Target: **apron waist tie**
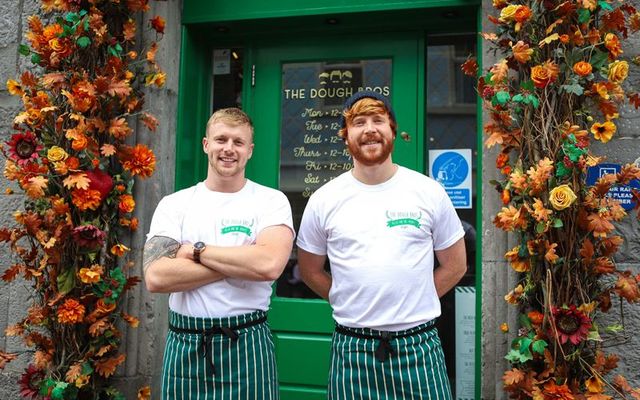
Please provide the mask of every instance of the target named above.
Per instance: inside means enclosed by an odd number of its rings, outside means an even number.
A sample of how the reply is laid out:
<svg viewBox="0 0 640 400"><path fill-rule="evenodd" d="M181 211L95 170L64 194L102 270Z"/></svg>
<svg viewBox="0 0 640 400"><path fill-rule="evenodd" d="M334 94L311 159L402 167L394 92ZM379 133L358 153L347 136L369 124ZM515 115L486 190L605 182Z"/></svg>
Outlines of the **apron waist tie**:
<svg viewBox="0 0 640 400"><path fill-rule="evenodd" d="M215 366L213 362L213 357L209 354L212 340L214 335L218 334L222 334L234 341L237 341L239 336L237 331L242 329L261 324L267 321L267 316L260 317L261 318L238 325L229 327L224 327L214 326L208 329L200 330L176 327L170 324L168 329L176 333L195 334L201 335L201 343L204 358L208 360L214 375L216 374Z"/></svg>
<svg viewBox="0 0 640 400"><path fill-rule="evenodd" d="M361 333L347 327L340 325L336 325L335 331L338 333L353 337L364 339L371 339L380 341L374 353L376 359L380 362L386 361L389 357L395 353L395 351L391 344L391 340L395 339L408 337L429 331L435 328L435 324L431 324L418 330L405 333L393 334L392 332L384 331L379 335Z"/></svg>

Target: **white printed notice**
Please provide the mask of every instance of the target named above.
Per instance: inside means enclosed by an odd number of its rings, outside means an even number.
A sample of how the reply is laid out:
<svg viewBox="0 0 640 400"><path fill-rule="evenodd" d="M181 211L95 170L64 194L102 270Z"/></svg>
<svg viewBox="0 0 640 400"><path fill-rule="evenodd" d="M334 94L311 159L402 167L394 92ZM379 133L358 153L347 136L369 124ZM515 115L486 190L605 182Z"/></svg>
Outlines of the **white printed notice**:
<svg viewBox="0 0 640 400"><path fill-rule="evenodd" d="M469 286L456 286L455 291L455 355L456 377L456 400L473 400L475 396L475 329L476 291L475 287Z"/></svg>

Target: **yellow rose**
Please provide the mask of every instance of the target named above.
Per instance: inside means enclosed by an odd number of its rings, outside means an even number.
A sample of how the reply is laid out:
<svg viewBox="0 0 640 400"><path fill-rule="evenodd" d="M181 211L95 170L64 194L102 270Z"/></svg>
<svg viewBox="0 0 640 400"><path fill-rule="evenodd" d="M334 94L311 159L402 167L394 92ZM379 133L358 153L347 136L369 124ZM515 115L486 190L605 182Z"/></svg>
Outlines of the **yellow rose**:
<svg viewBox="0 0 640 400"><path fill-rule="evenodd" d="M58 146L53 146L48 150L47 154L47 158L52 162L57 162L64 161L68 156L67 152L65 150Z"/></svg>
<svg viewBox="0 0 640 400"><path fill-rule="evenodd" d="M515 15L518 10L520 6L518 5L508 5L501 10L500 14L499 21L504 22L511 22L515 20Z"/></svg>
<svg viewBox="0 0 640 400"><path fill-rule="evenodd" d="M549 195L549 200L553 208L557 210L562 210L570 207L577 198L575 194L571 188L567 184L563 184L552 189Z"/></svg>
<svg viewBox="0 0 640 400"><path fill-rule="evenodd" d="M629 67L628 62L624 61L617 60L609 65L608 78L611 82L620 84L626 79L628 75Z"/></svg>

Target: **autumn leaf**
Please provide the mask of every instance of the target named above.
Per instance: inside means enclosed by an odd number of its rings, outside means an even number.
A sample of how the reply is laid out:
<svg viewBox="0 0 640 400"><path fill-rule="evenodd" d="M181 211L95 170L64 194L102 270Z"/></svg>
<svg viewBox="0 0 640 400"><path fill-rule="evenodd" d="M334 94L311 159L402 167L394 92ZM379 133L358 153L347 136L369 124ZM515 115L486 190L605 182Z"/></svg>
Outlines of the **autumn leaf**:
<svg viewBox="0 0 640 400"><path fill-rule="evenodd" d="M128 314L125 312L121 312L121 315L122 317L131 327L136 328L139 326L139 319L133 316Z"/></svg>
<svg viewBox="0 0 640 400"><path fill-rule="evenodd" d="M158 124L158 120L152 115L146 112L142 112L142 121L143 123L150 131L155 132L157 128Z"/></svg>
<svg viewBox="0 0 640 400"><path fill-rule="evenodd" d="M105 360L95 361L95 370L102 376L106 378L114 374L117 367L119 365L124 361L126 357L124 353L119 355Z"/></svg>
<svg viewBox="0 0 640 400"><path fill-rule="evenodd" d="M34 365L39 369L43 370L49 367L52 361L52 354L49 353L42 350L38 350L32 355Z"/></svg>
<svg viewBox="0 0 640 400"><path fill-rule="evenodd" d="M105 144L101 146L100 151L103 156L108 157L112 155L116 154L116 147L111 144Z"/></svg>
<svg viewBox="0 0 640 400"><path fill-rule="evenodd" d="M110 121L110 124L108 130L109 134L110 134L117 139L123 139L131 133L132 131L124 118L115 118Z"/></svg>
<svg viewBox="0 0 640 400"><path fill-rule="evenodd" d="M583 243L579 252L579 253L582 258L583 263L588 264L590 263L595 253L593 243L588 239L584 239Z"/></svg>
<svg viewBox="0 0 640 400"><path fill-rule="evenodd" d="M16 354L9 353L3 352L5 351L0 350L0 369L4 369L7 363L17 358Z"/></svg>
<svg viewBox="0 0 640 400"><path fill-rule="evenodd" d="M107 318L101 318L92 324L88 329L89 333L92 337L96 337L102 334L110 327L111 327L111 324L109 323Z"/></svg>
<svg viewBox="0 0 640 400"><path fill-rule="evenodd" d="M34 74L30 71L26 71L22 73L20 80L22 84L23 85L30 88L35 88L38 84L38 80Z"/></svg>
<svg viewBox="0 0 640 400"><path fill-rule="evenodd" d="M70 366L65 376L65 378L66 382L71 383L75 382L76 379L81 375L82 375L82 366L83 362L79 361Z"/></svg>
<svg viewBox="0 0 640 400"><path fill-rule="evenodd" d="M130 41L134 39L135 38L136 30L136 24L134 20L131 19L124 23L123 28L123 33L125 40Z"/></svg>
<svg viewBox="0 0 640 400"><path fill-rule="evenodd" d="M5 270L2 276L2 280L6 282L10 282L14 280L19 273L25 270L25 265L21 264L15 264Z"/></svg>
<svg viewBox="0 0 640 400"><path fill-rule="evenodd" d="M602 393L596 393L594 394L590 394L586 395L586 399L589 400L610 400L614 399L610 396Z"/></svg>
<svg viewBox="0 0 640 400"><path fill-rule="evenodd" d="M151 397L151 390L150 386L145 386L141 388L140 388L137 394L137 399L140 400L149 400Z"/></svg>
<svg viewBox="0 0 640 400"><path fill-rule="evenodd" d="M121 98L125 98L131 94L132 89L129 84L125 79L121 81L114 81L110 82L109 87L107 91L111 96L117 96Z"/></svg>
<svg viewBox="0 0 640 400"><path fill-rule="evenodd" d="M514 385L520 382L524 379L525 375L521 370L514 368L509 371L505 372L502 378L505 385Z"/></svg>
<svg viewBox="0 0 640 400"><path fill-rule="evenodd" d="M639 107L640 109L640 95L637 93L633 93L628 95L628 99L630 104L637 110Z"/></svg>
<svg viewBox="0 0 640 400"><path fill-rule="evenodd" d="M60 72L56 72L58 73L50 73L46 74L41 77L40 81L43 86L51 88L56 86L65 82L65 74Z"/></svg>
<svg viewBox="0 0 640 400"><path fill-rule="evenodd" d="M152 64L155 64L155 58L158 48L157 43L153 42L151 45L149 50L147 51L146 56L147 61Z"/></svg>
<svg viewBox="0 0 640 400"><path fill-rule="evenodd" d="M75 173L71 174L63 180L63 184L65 188L72 189L76 188L79 189L88 189L90 184L90 179L88 178L86 173L81 172L79 173Z"/></svg>
<svg viewBox="0 0 640 400"><path fill-rule="evenodd" d="M601 393L604 389L604 385L602 381L597 376L593 376L591 377L585 381L585 385L588 391L592 393Z"/></svg>
<svg viewBox="0 0 640 400"><path fill-rule="evenodd" d="M488 33L482 32L480 34L483 38L484 39L488 41L496 41L499 39L495 32Z"/></svg>
<svg viewBox="0 0 640 400"><path fill-rule="evenodd" d="M618 280L615 285L615 290L617 294L624 298L631 303L640 300L640 290L638 286L638 283L634 277L630 275L630 272L626 272L619 275Z"/></svg>
<svg viewBox="0 0 640 400"><path fill-rule="evenodd" d="M133 276L128 278L127 278L126 282L123 288L123 291L126 291L137 285L140 281L141 283L141 278L137 276Z"/></svg>
<svg viewBox="0 0 640 400"><path fill-rule="evenodd" d="M495 64L489 71L492 73L491 80L494 84L495 83L501 82L507 79L508 75L508 67L506 58L502 60Z"/></svg>
<svg viewBox="0 0 640 400"><path fill-rule="evenodd" d="M539 47L541 48L559 39L560 38L557 32L546 37L542 40L539 43Z"/></svg>
<svg viewBox="0 0 640 400"><path fill-rule="evenodd" d="M113 349L113 346L111 345L108 345L100 347L96 353L97 358L98 357L101 357Z"/></svg>
<svg viewBox="0 0 640 400"><path fill-rule="evenodd" d="M605 218L601 216L597 213L592 213L587 216L588 222L589 230L592 231L594 236L597 237L605 238L609 232L613 231L614 227L612 223Z"/></svg>
<svg viewBox="0 0 640 400"><path fill-rule="evenodd" d="M48 183L48 179L46 177L38 175L33 177L29 178L28 182L24 185L25 193L30 197L34 199L38 199L45 196L45 191L44 191L47 187Z"/></svg>

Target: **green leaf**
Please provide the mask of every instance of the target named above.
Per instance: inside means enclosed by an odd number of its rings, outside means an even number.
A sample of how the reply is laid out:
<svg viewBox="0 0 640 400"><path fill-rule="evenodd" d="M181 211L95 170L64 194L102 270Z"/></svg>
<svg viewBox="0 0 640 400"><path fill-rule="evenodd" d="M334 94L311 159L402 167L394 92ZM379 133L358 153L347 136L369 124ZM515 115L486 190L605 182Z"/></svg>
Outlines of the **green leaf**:
<svg viewBox="0 0 640 400"><path fill-rule="evenodd" d="M563 162L560 162L556 164L556 177L561 178L565 177L571 173L571 169L566 166Z"/></svg>
<svg viewBox="0 0 640 400"><path fill-rule="evenodd" d="M526 90L532 92L536 89L532 80L527 80L522 82L520 88L524 90Z"/></svg>
<svg viewBox="0 0 640 400"><path fill-rule="evenodd" d="M82 17L84 16L87 15L88 11L84 9L82 9L81 11L80 9L79 16Z"/></svg>
<svg viewBox="0 0 640 400"><path fill-rule="evenodd" d="M532 94L531 94L527 96L527 101L531 103L532 104L534 108L538 108L539 104L539 100L538 97Z"/></svg>
<svg viewBox="0 0 640 400"><path fill-rule="evenodd" d="M578 96L581 96L584 92L584 90L582 86L576 83L577 84L562 85L560 86L561 90L569 94L574 94Z"/></svg>
<svg viewBox="0 0 640 400"><path fill-rule="evenodd" d="M118 53L121 53L123 50L120 44L121 43L116 43L115 48Z"/></svg>
<svg viewBox="0 0 640 400"><path fill-rule="evenodd" d="M51 398L54 400L64 400L64 392L67 387L69 384L65 382L57 382L51 393Z"/></svg>
<svg viewBox="0 0 640 400"><path fill-rule="evenodd" d="M620 324L612 324L614 325L610 325L605 328L605 331L609 333L618 333L624 330L624 327Z"/></svg>
<svg viewBox="0 0 640 400"><path fill-rule="evenodd" d="M548 344L545 340L539 339L541 340L535 340L532 345L531 347L532 347L533 352L543 355L545 349L548 345Z"/></svg>
<svg viewBox="0 0 640 400"><path fill-rule="evenodd" d="M520 314L519 317L519 321L522 326L528 328L529 330L532 326L530 318L525 314Z"/></svg>
<svg viewBox="0 0 640 400"><path fill-rule="evenodd" d="M41 58L39 54L35 53L33 53L31 57L31 62L34 64L40 64L41 60Z"/></svg>
<svg viewBox="0 0 640 400"><path fill-rule="evenodd" d="M79 37L76 42L77 42L78 46L82 47L80 48L85 48L91 44L91 39L85 36L81 36L83 37Z"/></svg>
<svg viewBox="0 0 640 400"><path fill-rule="evenodd" d="M564 226L562 220L558 218L554 218L553 221L552 226L555 228L560 228Z"/></svg>
<svg viewBox="0 0 640 400"><path fill-rule="evenodd" d="M541 234L544 232L546 225L546 224L542 222L538 222L535 227L535 230L537 234Z"/></svg>
<svg viewBox="0 0 640 400"><path fill-rule="evenodd" d="M587 340L596 341L602 341L602 339L600 335L598 330L590 330L587 336Z"/></svg>
<svg viewBox="0 0 640 400"><path fill-rule="evenodd" d="M517 95L513 96L512 101L517 102L519 103L524 101L525 97L521 94L515 94Z"/></svg>
<svg viewBox="0 0 640 400"><path fill-rule="evenodd" d="M94 370L89 362L84 362L82 365L82 374L85 375L90 375Z"/></svg>
<svg viewBox="0 0 640 400"><path fill-rule="evenodd" d="M592 55L589 61L591 64L594 70L596 70L602 68L604 64L608 61L608 56L609 56L608 52L604 52L597 49L593 49Z"/></svg>
<svg viewBox="0 0 640 400"><path fill-rule="evenodd" d="M73 288L75 284L75 274L73 268L69 268L62 273L58 275L57 280L57 286L59 294L66 294L70 292Z"/></svg>
<svg viewBox="0 0 640 400"><path fill-rule="evenodd" d="M30 53L30 47L24 44L20 44L19 47L19 52L21 55L28 56Z"/></svg>
<svg viewBox="0 0 640 400"><path fill-rule="evenodd" d="M589 21L591 14L589 10L584 8L580 8L578 11L578 22L582 24L582 23L586 23Z"/></svg>
<svg viewBox="0 0 640 400"><path fill-rule="evenodd" d="M79 19L79 15L76 13L72 12L65 14L65 20L68 22L77 22Z"/></svg>
<svg viewBox="0 0 640 400"><path fill-rule="evenodd" d="M45 396L49 393L49 389L54 387L56 385L56 381L49 377L40 383L40 387L39 394L43 396Z"/></svg>
<svg viewBox="0 0 640 400"><path fill-rule="evenodd" d="M504 358L513 363L523 363L527 361L533 357L529 358L521 353L520 351L513 349L511 349Z"/></svg>
<svg viewBox="0 0 640 400"><path fill-rule="evenodd" d="M598 5L603 9L601 10L609 11L613 11L613 9L609 3L605 1L601 0L599 2L598 0Z"/></svg>
<svg viewBox="0 0 640 400"><path fill-rule="evenodd" d="M502 91L500 91L496 93L494 97L500 105L503 105L507 103L511 98L510 94L508 92Z"/></svg>

